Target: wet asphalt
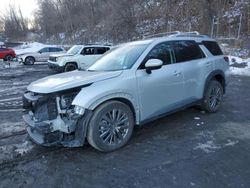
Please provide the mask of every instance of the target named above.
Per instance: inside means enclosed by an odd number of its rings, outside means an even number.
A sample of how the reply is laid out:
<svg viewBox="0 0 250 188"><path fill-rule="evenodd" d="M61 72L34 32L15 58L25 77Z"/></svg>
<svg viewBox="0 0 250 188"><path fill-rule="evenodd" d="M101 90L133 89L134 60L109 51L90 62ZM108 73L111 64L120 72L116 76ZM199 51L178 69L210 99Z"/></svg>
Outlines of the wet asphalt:
<svg viewBox="0 0 250 188"><path fill-rule="evenodd" d="M0 66L0 187L85 187L181 187L202 187L206 188L217 187L250 187L250 77L236 76L230 76L229 83L223 104L218 113L212 114L205 113L198 108L190 108L165 117L140 127L135 128L132 138L128 144L120 150L110 153L100 153L88 145L81 148L45 148L34 144L30 142L25 131L25 126L21 116L21 96L28 84L37 79L55 73L48 69L46 63L32 66L14 65L12 67ZM27 148L23 153L19 150Z"/></svg>

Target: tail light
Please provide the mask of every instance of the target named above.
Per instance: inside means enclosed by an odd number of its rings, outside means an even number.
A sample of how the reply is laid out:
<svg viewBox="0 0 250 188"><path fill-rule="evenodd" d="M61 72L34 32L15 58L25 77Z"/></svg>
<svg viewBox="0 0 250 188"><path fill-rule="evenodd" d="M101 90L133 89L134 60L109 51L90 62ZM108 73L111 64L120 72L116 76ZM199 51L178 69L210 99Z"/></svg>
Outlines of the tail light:
<svg viewBox="0 0 250 188"><path fill-rule="evenodd" d="M229 63L229 57L228 56L224 56L224 60L228 63Z"/></svg>

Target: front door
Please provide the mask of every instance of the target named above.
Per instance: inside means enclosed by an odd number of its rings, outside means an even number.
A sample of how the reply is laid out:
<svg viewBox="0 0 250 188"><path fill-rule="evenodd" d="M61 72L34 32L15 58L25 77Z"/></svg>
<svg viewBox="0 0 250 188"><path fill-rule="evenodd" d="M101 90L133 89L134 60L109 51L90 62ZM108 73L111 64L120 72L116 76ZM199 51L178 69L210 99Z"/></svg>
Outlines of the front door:
<svg viewBox="0 0 250 188"><path fill-rule="evenodd" d="M153 118L180 107L183 96L183 72L182 67L174 63L174 57L172 48L170 43L166 42L157 45L151 50L136 73L138 89L138 94L140 102L140 120L143 121ZM147 74L144 65L148 59L159 59L163 61L163 67L157 70L153 70L151 74Z"/></svg>

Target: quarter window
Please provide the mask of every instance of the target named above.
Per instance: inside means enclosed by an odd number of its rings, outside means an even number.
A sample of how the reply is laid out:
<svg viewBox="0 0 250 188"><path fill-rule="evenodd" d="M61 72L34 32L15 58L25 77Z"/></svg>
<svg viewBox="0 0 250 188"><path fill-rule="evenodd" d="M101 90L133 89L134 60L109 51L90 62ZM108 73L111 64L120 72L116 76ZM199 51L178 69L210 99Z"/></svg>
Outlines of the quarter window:
<svg viewBox="0 0 250 188"><path fill-rule="evenodd" d="M195 41L175 41L177 42L173 42L174 49L175 53L175 57L176 63L188 61L199 59L205 57L204 53L202 51L198 45Z"/></svg>
<svg viewBox="0 0 250 188"><path fill-rule="evenodd" d="M216 43L218 42L212 41L203 41L202 44L209 50L211 54L215 56L222 55L223 55L223 53L218 44Z"/></svg>

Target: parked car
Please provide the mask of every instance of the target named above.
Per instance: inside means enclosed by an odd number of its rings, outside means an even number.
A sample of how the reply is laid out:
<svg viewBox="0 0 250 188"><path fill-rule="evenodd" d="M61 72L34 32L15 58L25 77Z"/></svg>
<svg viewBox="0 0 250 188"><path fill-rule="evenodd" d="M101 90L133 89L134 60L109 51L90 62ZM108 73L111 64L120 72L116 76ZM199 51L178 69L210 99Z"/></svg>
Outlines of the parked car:
<svg viewBox="0 0 250 188"><path fill-rule="evenodd" d="M83 146L86 137L92 147L104 152L113 151L120 148L126 144L131 136L135 125L142 125L165 115L199 103L206 112L213 113L218 111L226 91L226 78L229 65L228 58L224 56L216 41L206 36L195 33L183 33L177 32L176 34L127 43L111 50L99 59L87 71L75 71L59 74L41 79L30 84L25 92L23 101L25 112L23 117L28 126L27 131L32 140L44 146L59 145L74 147Z"/></svg>
<svg viewBox="0 0 250 188"><path fill-rule="evenodd" d="M59 72L66 72L78 69L86 69L90 66L107 51L110 49L110 46L100 45L76 45L74 46L68 50L66 54L62 54L52 55L49 58L48 64L49 68L55 70Z"/></svg>
<svg viewBox="0 0 250 188"><path fill-rule="evenodd" d="M65 50L63 48L57 47L44 47L34 52L31 52L18 55L18 61L26 65L32 65L36 62L47 62L49 58L50 55L54 54L58 54L65 53Z"/></svg>
<svg viewBox="0 0 250 188"><path fill-rule="evenodd" d="M16 55L14 50L10 48L2 47L0 47L0 59L2 59L6 61L9 61L14 59L15 57L16 59Z"/></svg>

